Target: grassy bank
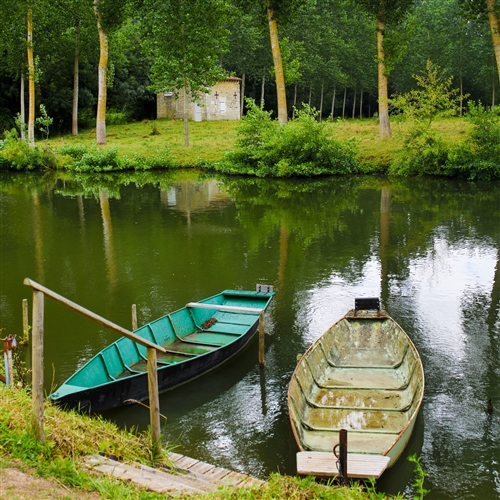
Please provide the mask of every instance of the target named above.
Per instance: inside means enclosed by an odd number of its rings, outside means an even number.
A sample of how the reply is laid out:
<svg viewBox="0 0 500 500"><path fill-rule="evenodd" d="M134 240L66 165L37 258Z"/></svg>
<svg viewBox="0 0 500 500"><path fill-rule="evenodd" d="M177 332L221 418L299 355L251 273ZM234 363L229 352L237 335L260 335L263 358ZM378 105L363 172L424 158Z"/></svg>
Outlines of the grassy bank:
<svg viewBox="0 0 500 500"><path fill-rule="evenodd" d="M147 157L164 148L168 148L173 162L180 166L195 166L205 162L209 163L220 160L226 152L233 148L237 135L237 128L241 122L231 121L189 122L189 147L184 147L183 120L155 120L107 126L107 148L117 147L119 155L132 156L137 153ZM403 147L403 142L409 128L408 122L392 120L393 137L384 140L380 138L379 127L376 119L358 119L333 121L326 124L327 135L343 142L353 138L357 142L358 160L380 166L387 166ZM451 145L460 141L470 124L460 118L445 118L436 120L432 127L439 131L444 140ZM82 131L78 136L67 135L52 138L47 142L54 151L65 145L91 146L95 144L95 129Z"/></svg>
<svg viewBox="0 0 500 500"><path fill-rule="evenodd" d="M58 485L64 489L64 499L85 498L157 500L164 499L165 495L153 493L116 479L98 475L83 467L80 461L85 455L101 452L108 453L126 462L140 462L151 466L153 461L169 464L165 457L151 456L148 436L118 429L115 425L104 420L62 411L47 403L45 410L45 425L46 443L42 445L34 439L31 429L32 416L31 399L25 390L18 389L12 390L0 385L0 467L1 497L8 492L8 498L56 498L39 486L27 496L23 493L22 477L27 476L49 479L52 485ZM223 489L213 493L193 497L199 500L244 499L248 500L295 499L321 498L325 500L354 500L383 499L388 497L365 489L356 484L349 488L318 484L310 478L301 479L273 474L264 488L245 490ZM18 470L12 485L8 484L6 470Z"/></svg>

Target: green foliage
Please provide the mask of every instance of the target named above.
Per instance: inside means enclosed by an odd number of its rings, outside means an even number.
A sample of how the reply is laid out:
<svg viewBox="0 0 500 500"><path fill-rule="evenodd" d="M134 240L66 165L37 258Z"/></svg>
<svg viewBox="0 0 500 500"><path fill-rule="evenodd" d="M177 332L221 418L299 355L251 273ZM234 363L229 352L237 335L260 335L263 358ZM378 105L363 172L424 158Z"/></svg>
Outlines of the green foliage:
<svg viewBox="0 0 500 500"><path fill-rule="evenodd" d="M16 129L9 132L5 132L4 136L6 140L0 141L0 169L29 170L52 169L57 168L58 164L56 156L50 148L46 147L42 148L38 147L30 147L27 142L19 139Z"/></svg>
<svg viewBox="0 0 500 500"><path fill-rule="evenodd" d="M395 158L389 168L389 173L392 174L405 176L420 175L446 175L445 165L448 158L448 149L446 144L437 134L435 130L431 129L426 125L416 125L410 131L404 142L404 148Z"/></svg>
<svg viewBox="0 0 500 500"><path fill-rule="evenodd" d="M119 125L127 123L129 119L127 114L122 112L116 112L111 110L106 112L106 123L109 125Z"/></svg>
<svg viewBox="0 0 500 500"><path fill-rule="evenodd" d="M451 151L448 166L450 174L470 180L490 180L500 178L500 117L492 111L487 110L479 103L468 102L469 111L466 118L471 122L472 127L466 136L466 140Z"/></svg>
<svg viewBox="0 0 500 500"><path fill-rule="evenodd" d="M53 118L49 117L46 110L45 106L42 103L40 106L40 110L41 116L37 118L36 119L35 121L37 125L41 132L45 135L45 139L48 140L49 134L49 129L53 122Z"/></svg>
<svg viewBox="0 0 500 500"><path fill-rule="evenodd" d="M416 475L416 478L413 485L416 489L417 496L414 496L414 500L422 500L426 494L431 491L424 488L424 482L425 478L428 474L423 469L420 464L421 457L417 457L415 454L408 457L408 460L413 463L415 463L415 467L414 471Z"/></svg>
<svg viewBox="0 0 500 500"><path fill-rule="evenodd" d="M390 100L390 104L394 110L402 112L404 117L418 121L426 122L430 125L433 119L439 115L446 116L456 114L461 97L456 97L460 89L451 89L453 77L445 78L441 72L439 67L428 60L426 64L426 70L419 75L413 75L419 88L397 96Z"/></svg>
<svg viewBox="0 0 500 500"><path fill-rule="evenodd" d="M76 172L105 172L129 170L141 171L151 169L162 169L172 167L169 149L162 149L148 157L138 153L128 156L119 157L117 148L103 148L95 146L90 147L79 145L67 145L59 149L59 155L72 157L73 161L66 166L67 169Z"/></svg>
<svg viewBox="0 0 500 500"><path fill-rule="evenodd" d="M325 124L317 121L317 112L306 105L304 109L296 112L297 118L291 123L280 127L276 121L271 120L270 113L259 108L252 99L247 99L247 106L249 110L238 131L238 137L235 150L226 154L223 160L215 164L215 169L220 172L254 175L261 177L283 177L346 174L358 171L359 165L355 158L355 151L352 144L343 144L326 136Z"/></svg>

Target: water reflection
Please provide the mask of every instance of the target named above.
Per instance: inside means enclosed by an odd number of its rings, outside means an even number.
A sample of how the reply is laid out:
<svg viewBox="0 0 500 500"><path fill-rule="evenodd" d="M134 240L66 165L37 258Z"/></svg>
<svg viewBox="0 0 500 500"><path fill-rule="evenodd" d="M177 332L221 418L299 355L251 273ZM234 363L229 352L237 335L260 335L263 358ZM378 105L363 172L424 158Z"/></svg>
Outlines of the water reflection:
<svg viewBox="0 0 500 500"><path fill-rule="evenodd" d="M256 341L244 353L219 370L161 397L161 411L168 419L165 429L168 440L179 444L178 452L264 478L272 471L294 474L296 448L288 421L286 394L289 379L299 355L351 306L355 296L381 296L384 306L409 334L423 357L427 385L422 409L413 438L405 453L421 452L423 468L429 472L430 498L494 498L499 495L500 411L487 415L484 407L489 396L500 408L500 281L499 258L500 241L499 184L481 185L425 180L399 182L376 178L329 179L306 181L269 181L261 179L205 178L193 173L146 173L75 177L0 175L0 326L8 333L22 333L21 300L29 295L21 282L26 275L120 325L130 327L130 305L136 303L140 325L186 304L229 288L253 288L257 282L274 284L277 291L266 320L266 366L259 368ZM60 383L91 356L115 338L113 334L49 302L46 312L46 390L52 381L52 364L55 370L55 383ZM384 492L411 491L412 465L401 459L379 482ZM144 407L135 406L107 414L122 425L147 427L149 415Z"/></svg>

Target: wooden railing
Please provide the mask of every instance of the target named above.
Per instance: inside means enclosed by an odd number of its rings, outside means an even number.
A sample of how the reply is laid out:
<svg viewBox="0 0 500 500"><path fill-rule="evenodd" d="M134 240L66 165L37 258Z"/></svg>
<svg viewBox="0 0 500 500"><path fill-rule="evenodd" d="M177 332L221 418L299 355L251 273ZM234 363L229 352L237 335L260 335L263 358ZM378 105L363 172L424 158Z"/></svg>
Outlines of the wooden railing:
<svg viewBox="0 0 500 500"><path fill-rule="evenodd" d="M26 277L23 283L33 289L32 350L32 385L34 428L37 439L43 443L45 439L43 424L44 417L43 366L44 307L44 299L45 295L57 302L83 315L105 327L147 348L148 374L148 383L152 440L152 446L159 449L161 436L160 427L160 418L157 367L157 351L166 352L163 347L145 339L124 328L119 326Z"/></svg>

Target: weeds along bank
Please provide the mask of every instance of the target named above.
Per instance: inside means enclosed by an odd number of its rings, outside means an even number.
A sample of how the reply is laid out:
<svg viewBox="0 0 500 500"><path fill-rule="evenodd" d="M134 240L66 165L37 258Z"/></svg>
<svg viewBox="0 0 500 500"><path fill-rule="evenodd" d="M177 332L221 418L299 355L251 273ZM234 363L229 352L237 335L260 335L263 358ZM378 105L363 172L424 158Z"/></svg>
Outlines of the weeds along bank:
<svg viewBox="0 0 500 500"><path fill-rule="evenodd" d="M468 112L464 118L442 118L436 117L405 120L396 115L393 119L393 138L380 139L376 120L318 121L316 111L305 106L288 125L280 126L267 112L250 102L247 114L239 124L223 122L201 122L191 124L191 147L185 148L182 144L182 121L163 120L145 123L118 125L109 128L109 146L97 148L92 132L76 138L71 137L51 139L31 149L26 142L19 139L16 131L9 132L0 143L0 169L21 171L55 169L86 173L158 170L186 167L197 167L210 172L275 178L304 177L379 173L406 177L422 175L451 177L487 181L500 179L500 115L477 104L469 103Z"/></svg>
<svg viewBox="0 0 500 500"><path fill-rule="evenodd" d="M152 456L149 435L124 431L101 418L82 415L72 412L63 412L47 402L45 409L45 429L46 441L43 445L35 439L32 430L32 403L29 393L24 389L11 389L1 385L0 390L0 468L12 467L13 463L34 475L55 480L73 492L96 492L100 498L117 500L124 499L162 500L166 496L141 489L132 484L95 474L79 465L80 459L89 454L106 453L126 462L139 462L149 465L159 462L169 465L166 455ZM365 500L393 498L403 500L403 496L389 497L375 491L373 483L366 488L355 483L350 488L318 483L311 478L300 479L272 474L265 487L249 490L222 489L216 492L189 498L223 500L228 499L263 500L297 498L321 498L325 500ZM22 493L17 489L16 494Z"/></svg>

